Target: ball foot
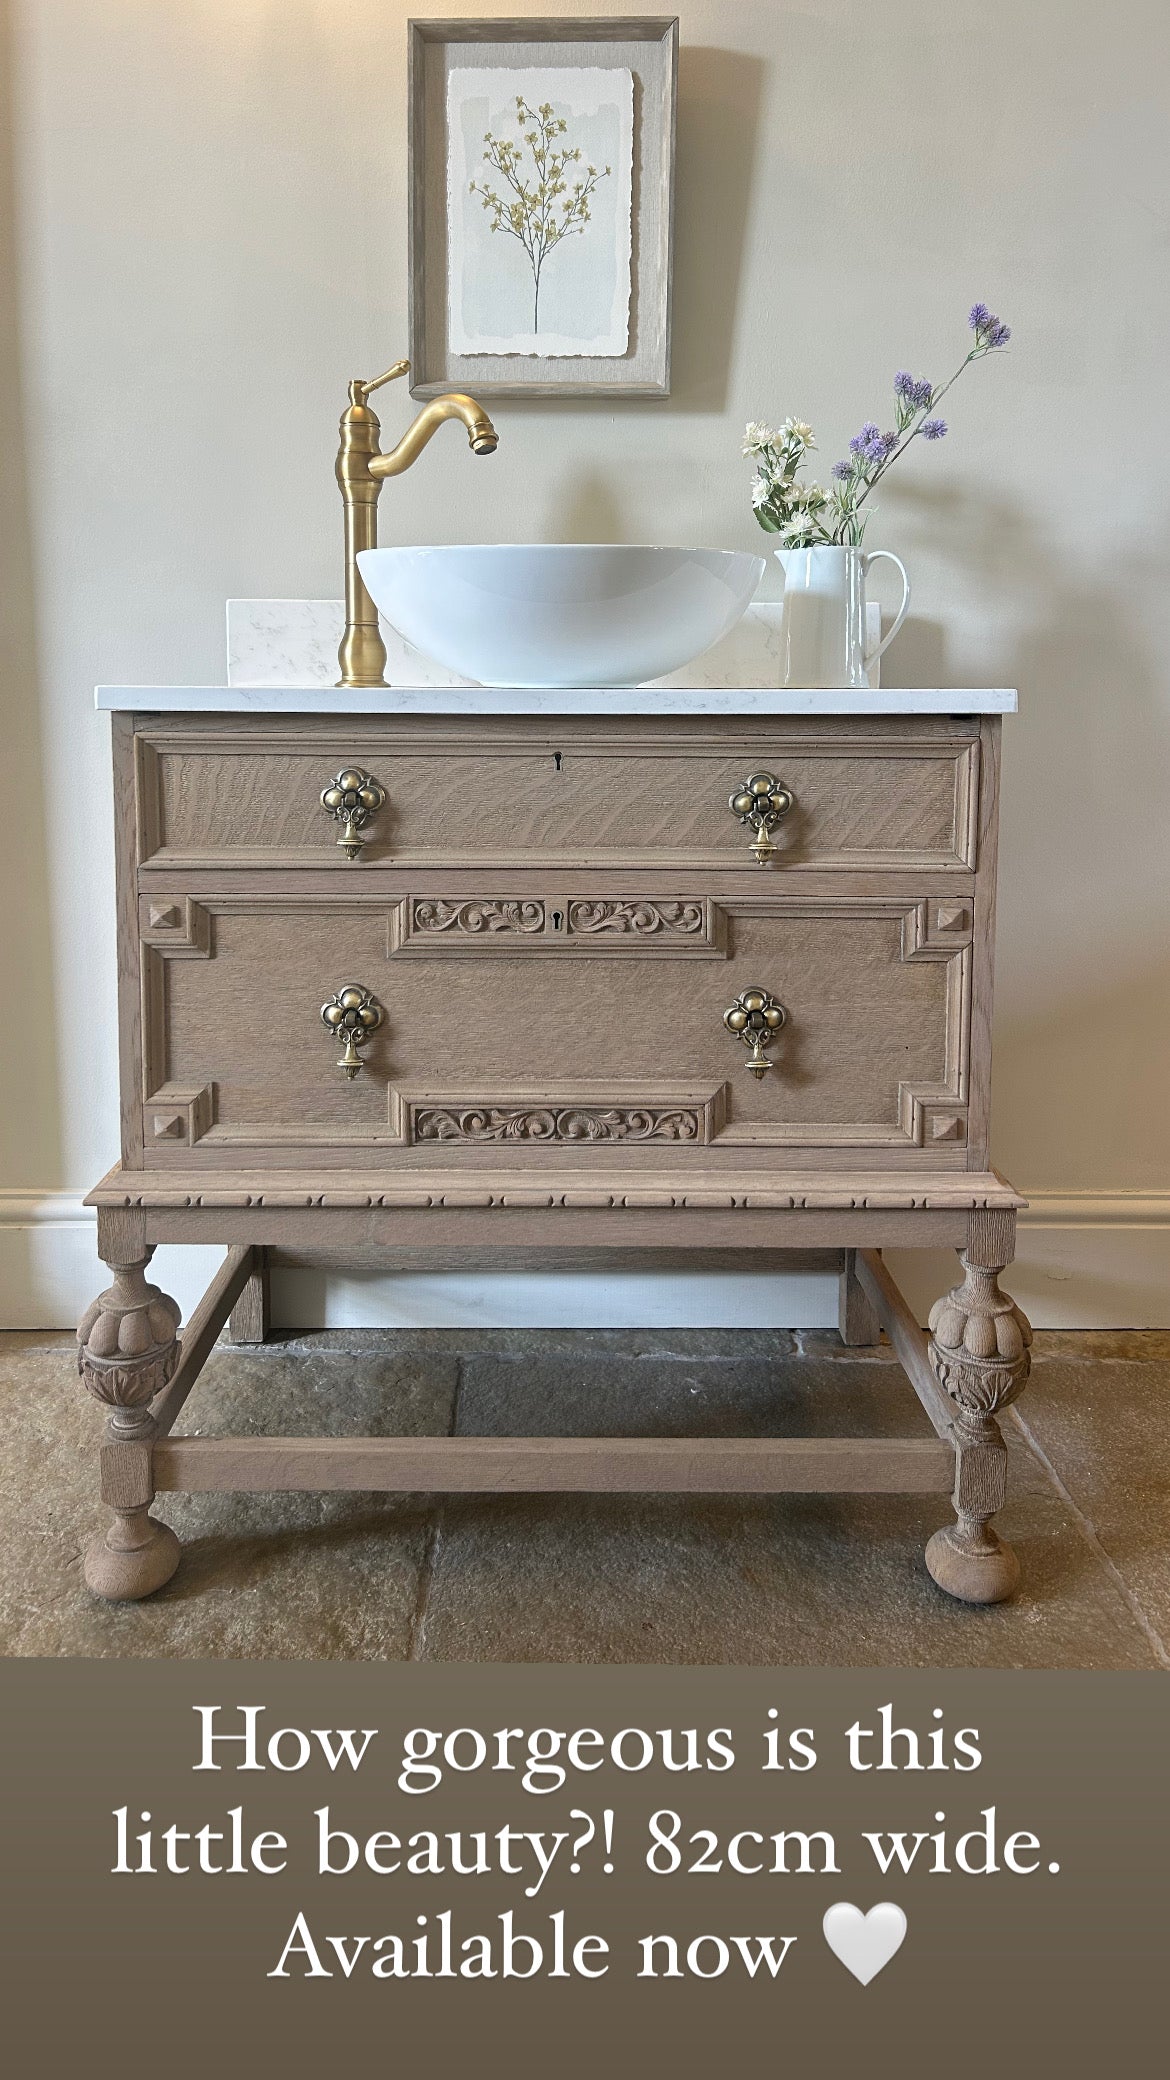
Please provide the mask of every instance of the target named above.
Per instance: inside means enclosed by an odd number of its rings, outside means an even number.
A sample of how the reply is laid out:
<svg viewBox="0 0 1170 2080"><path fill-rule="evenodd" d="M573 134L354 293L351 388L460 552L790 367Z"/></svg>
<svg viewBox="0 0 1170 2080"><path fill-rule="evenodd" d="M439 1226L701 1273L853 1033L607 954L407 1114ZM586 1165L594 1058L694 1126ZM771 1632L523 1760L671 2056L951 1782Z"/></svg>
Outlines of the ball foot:
<svg viewBox="0 0 1170 2080"><path fill-rule="evenodd" d="M971 1529L956 1525L938 1530L928 1542L925 1555L928 1571L939 1588L956 1599L973 1604L990 1604L1005 1601L1015 1593L1020 1581L1020 1564L1013 1550L987 1524Z"/></svg>
<svg viewBox="0 0 1170 2080"><path fill-rule="evenodd" d="M166 1584L175 1573L181 1556L181 1543L170 1527L152 1516L144 1507L118 1514L106 1532L95 1535L85 1550L83 1568L85 1581L92 1593L107 1600L137 1600L148 1596Z"/></svg>

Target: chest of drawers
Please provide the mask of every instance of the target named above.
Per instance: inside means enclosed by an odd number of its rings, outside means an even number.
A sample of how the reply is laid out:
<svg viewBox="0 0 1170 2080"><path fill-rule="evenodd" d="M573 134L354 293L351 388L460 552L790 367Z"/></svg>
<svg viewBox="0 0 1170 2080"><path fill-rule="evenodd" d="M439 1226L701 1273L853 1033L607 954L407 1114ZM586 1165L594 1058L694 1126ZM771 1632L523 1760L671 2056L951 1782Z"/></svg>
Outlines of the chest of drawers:
<svg viewBox="0 0 1170 2080"><path fill-rule="evenodd" d="M141 1596L170 1578L179 1549L148 1507L158 1488L954 1489L957 1523L932 1539L927 1562L940 1586L974 1601L1010 1594L1018 1570L990 1524L1003 1493L1004 1452L994 1416L1026 1378L1028 1327L996 1282L1012 1254L1017 1196L988 1166L999 715L1000 697L954 695L925 713L878 713L879 695L833 696L859 712L735 714L607 712L480 713L470 692L463 713L402 713L390 691L352 713L328 712L340 695L306 695L277 712L112 696L117 827L122 1159L91 1197L114 1283L81 1324L81 1372L109 1412L102 1478L113 1524L90 1548L86 1577L99 1594ZM840 1273L842 1335L857 1343L888 1333L934 1426L934 1438L736 1441L198 1439L173 1436L173 1422L229 1313L235 1336L263 1337L270 1257L385 1263L551 1262L678 1249L831 1253ZM965 1273L922 1337L879 1255L883 1245L952 1243ZM158 1241L223 1242L225 1265L179 1340L174 1306L144 1275Z"/></svg>

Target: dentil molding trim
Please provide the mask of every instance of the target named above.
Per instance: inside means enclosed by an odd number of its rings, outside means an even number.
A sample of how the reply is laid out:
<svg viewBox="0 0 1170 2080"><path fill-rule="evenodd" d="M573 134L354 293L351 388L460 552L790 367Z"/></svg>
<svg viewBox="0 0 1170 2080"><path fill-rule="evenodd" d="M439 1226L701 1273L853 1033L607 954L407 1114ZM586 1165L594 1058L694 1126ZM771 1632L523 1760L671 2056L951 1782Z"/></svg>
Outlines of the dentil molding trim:
<svg viewBox="0 0 1170 2080"><path fill-rule="evenodd" d="M619 1278L588 1273L408 1273L385 1279L322 1281L316 1273L281 1273L278 1316L301 1328L321 1319L323 1290L330 1325L495 1326L832 1326L836 1318L835 1281L793 1273L716 1271L693 1280L695 1313L679 1320L688 1282L641 1277L633 1267ZM1170 1190L1158 1192L1068 1193L1032 1192L1020 1219L1019 1252L1011 1276L1013 1290L1036 1327L1170 1327ZM0 1329L71 1329L104 1279L95 1248L95 1214L77 1193L0 1187ZM186 1247L158 1253L164 1284L188 1308L196 1302L220 1258L220 1250ZM948 1280L949 1252L896 1252L901 1277L922 1314Z"/></svg>

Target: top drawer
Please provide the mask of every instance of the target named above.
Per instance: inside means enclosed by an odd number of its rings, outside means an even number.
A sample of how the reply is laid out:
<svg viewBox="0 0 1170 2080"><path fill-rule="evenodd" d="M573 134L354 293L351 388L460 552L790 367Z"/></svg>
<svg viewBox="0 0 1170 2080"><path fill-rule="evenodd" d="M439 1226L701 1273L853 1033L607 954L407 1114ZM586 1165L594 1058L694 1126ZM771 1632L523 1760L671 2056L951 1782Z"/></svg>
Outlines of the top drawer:
<svg viewBox="0 0 1170 2080"><path fill-rule="evenodd" d="M539 866L752 869L752 834L728 807L752 773L767 772L794 797L791 811L775 826L773 870L974 868L978 820L979 725L945 717L699 724L677 718L598 725L519 720L468 729L439 718L405 718L391 725L341 715L334 719L187 718L175 725L142 717L135 738L139 863L177 867L278 865L368 872L370 867ZM364 831L357 870L339 847L340 826L321 807L321 793L346 766L370 774L387 799Z"/></svg>

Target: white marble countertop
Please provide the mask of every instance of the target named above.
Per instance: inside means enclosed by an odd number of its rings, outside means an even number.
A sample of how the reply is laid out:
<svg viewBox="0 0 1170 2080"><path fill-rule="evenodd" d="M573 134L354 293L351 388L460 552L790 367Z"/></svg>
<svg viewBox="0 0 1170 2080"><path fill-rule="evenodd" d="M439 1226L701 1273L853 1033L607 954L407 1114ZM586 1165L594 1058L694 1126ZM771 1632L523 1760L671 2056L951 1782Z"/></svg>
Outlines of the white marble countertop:
<svg viewBox="0 0 1170 2080"><path fill-rule="evenodd" d="M626 688L389 687L360 689L223 686L97 686L95 707L106 711L235 714L392 716L401 714L468 715L719 715L723 716L1005 714L1017 711L1016 690L955 688L796 689L662 686Z"/></svg>

